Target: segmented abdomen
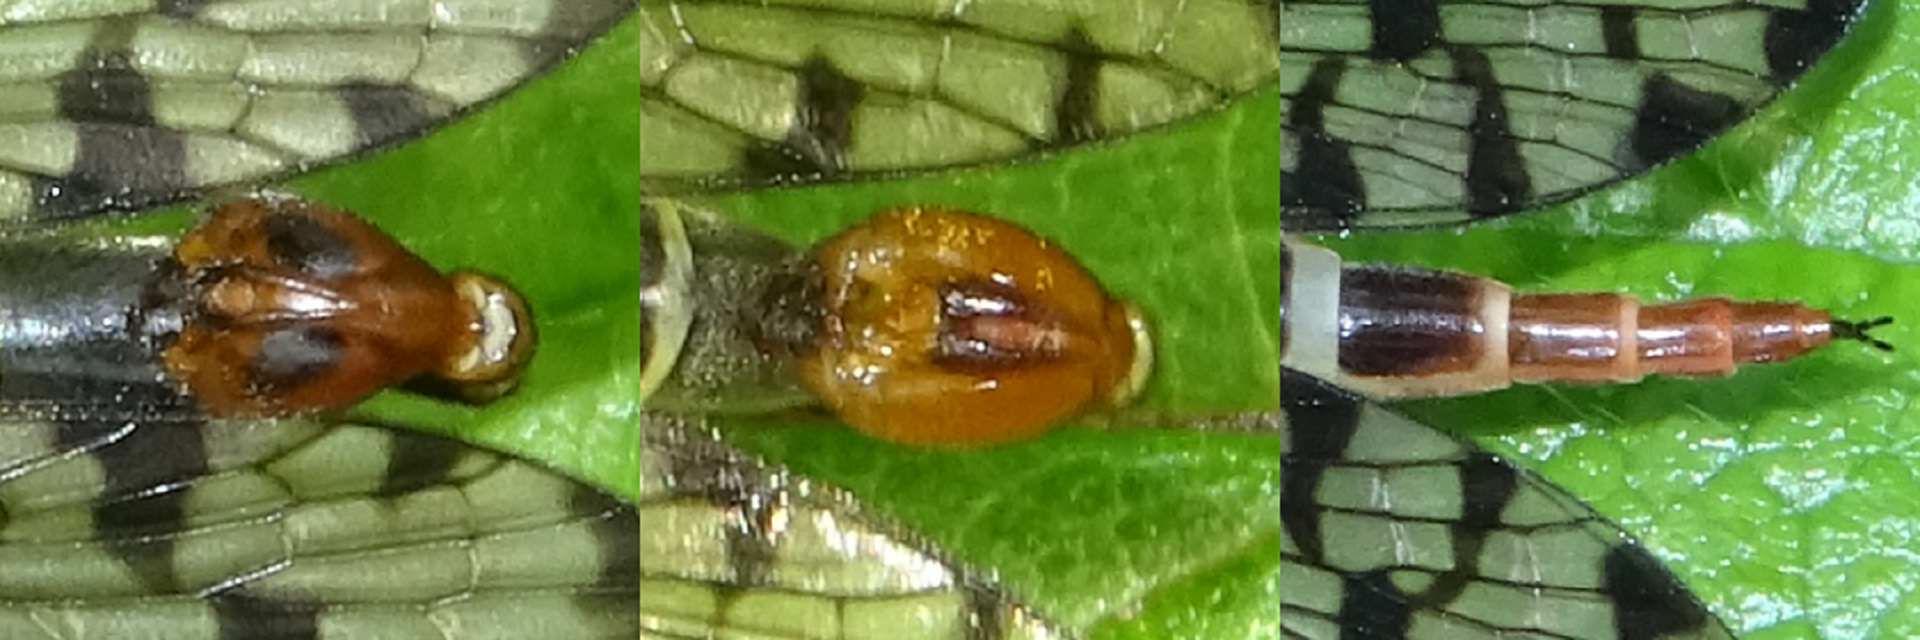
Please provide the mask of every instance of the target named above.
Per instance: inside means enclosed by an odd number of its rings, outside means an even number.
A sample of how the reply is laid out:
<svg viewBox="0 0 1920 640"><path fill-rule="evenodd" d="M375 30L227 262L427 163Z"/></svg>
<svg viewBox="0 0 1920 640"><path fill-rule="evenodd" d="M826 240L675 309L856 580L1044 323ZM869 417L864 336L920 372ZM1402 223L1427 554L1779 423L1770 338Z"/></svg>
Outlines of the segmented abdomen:
<svg viewBox="0 0 1920 640"><path fill-rule="evenodd" d="M812 342L821 322L818 299L785 300L790 297L806 297L792 274L808 260L790 244L731 223L712 213L667 199L642 200L642 356L641 396L644 407L679 413L759 413L812 403L811 396L800 386L792 356Z"/></svg>
<svg viewBox="0 0 1920 640"><path fill-rule="evenodd" d="M1377 398L1461 395L1507 387L1511 382L1632 382L1651 374L1699 377L1726 376L1739 365L1790 360L1823 347L1837 336L1888 348L1863 332L1888 320L1854 323L1831 318L1827 312L1787 302L1746 302L1712 298L1645 306L1633 295L1604 293L1516 294L1503 282L1459 273L1400 267L1343 264L1331 250L1291 241L1286 242L1283 365Z"/></svg>

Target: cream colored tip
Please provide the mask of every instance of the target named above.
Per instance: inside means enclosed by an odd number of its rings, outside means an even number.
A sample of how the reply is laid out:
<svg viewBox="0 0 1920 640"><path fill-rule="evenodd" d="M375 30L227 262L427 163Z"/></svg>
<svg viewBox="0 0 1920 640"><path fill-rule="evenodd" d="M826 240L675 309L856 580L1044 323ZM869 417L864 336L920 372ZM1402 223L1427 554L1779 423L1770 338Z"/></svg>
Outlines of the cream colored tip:
<svg viewBox="0 0 1920 640"><path fill-rule="evenodd" d="M1126 377L1109 393L1108 400L1113 406L1123 406L1133 401L1141 394L1151 377L1155 362L1155 353L1151 327L1138 307L1130 303L1123 302L1128 326L1131 331L1134 348L1134 357Z"/></svg>
<svg viewBox="0 0 1920 640"><path fill-rule="evenodd" d="M530 315L524 301L514 289L499 280L470 272L458 272L452 275L457 293L471 308L477 323L472 347L457 358L443 375L451 381L475 387L479 395L500 395L509 390L519 379L532 355L537 340Z"/></svg>

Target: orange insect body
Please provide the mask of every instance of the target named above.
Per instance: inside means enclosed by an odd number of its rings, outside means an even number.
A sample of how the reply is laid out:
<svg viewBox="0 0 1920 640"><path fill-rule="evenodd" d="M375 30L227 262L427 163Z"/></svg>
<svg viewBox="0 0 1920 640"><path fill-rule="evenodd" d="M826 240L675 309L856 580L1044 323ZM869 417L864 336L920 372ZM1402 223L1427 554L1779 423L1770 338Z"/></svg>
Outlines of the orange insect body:
<svg viewBox="0 0 1920 640"><path fill-rule="evenodd" d="M1510 303L1509 345L1510 377L1517 382L1556 381L1579 382L1635 381L1646 375L1713 377L1731 375L1739 365L1787 361L1827 346L1835 334L1835 321L1824 311L1790 303L1736 301L1723 298L1711 298L1660 305L1641 305L1634 297L1614 294L1532 294L1513 296Z"/></svg>
<svg viewBox="0 0 1920 640"><path fill-rule="evenodd" d="M485 401L506 393L517 383L535 342L527 310L517 293L491 278L461 271L445 276L374 228L350 214L289 198L243 200L226 204L180 240L172 254L190 295L188 322L162 356L166 369L213 415L225 417L279 416L349 406L380 390L426 374L437 378L465 400Z"/></svg>
<svg viewBox="0 0 1920 640"><path fill-rule="evenodd" d="M827 325L814 350L801 358L798 371L809 389L849 423L877 437L915 445L984 445L1033 437L1092 403L1124 403L1142 387L1151 362L1151 349L1137 309L1113 299L1069 255L1029 231L1001 220L954 211L914 208L887 212L816 247L814 255L824 274Z"/></svg>

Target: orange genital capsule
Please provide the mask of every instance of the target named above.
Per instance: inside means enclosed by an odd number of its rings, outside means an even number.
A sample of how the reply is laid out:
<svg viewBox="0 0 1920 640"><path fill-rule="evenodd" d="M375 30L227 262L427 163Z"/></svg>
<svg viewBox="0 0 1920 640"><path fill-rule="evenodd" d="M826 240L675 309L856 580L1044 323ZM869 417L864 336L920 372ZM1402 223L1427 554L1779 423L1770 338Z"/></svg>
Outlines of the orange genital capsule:
<svg viewBox="0 0 1920 640"><path fill-rule="evenodd" d="M364 221L348 213L289 197L262 197L223 204L178 242L171 257L180 282L184 323L176 340L161 353L165 368L209 414L224 417L281 416L349 406L386 387L424 377L465 401L482 402L503 395L516 386L532 353L535 337L527 307L515 290L495 279L467 271L445 276Z"/></svg>
<svg viewBox="0 0 1920 640"><path fill-rule="evenodd" d="M824 278L826 327L797 367L804 385L846 421L876 437L916 445L984 445L1034 437L1056 422L1094 403L1121 404L1138 393L1151 369L1152 350L1143 319L1134 306L1112 299L1070 255L1025 229L997 219L949 210L911 208L886 212L815 247L813 255Z"/></svg>

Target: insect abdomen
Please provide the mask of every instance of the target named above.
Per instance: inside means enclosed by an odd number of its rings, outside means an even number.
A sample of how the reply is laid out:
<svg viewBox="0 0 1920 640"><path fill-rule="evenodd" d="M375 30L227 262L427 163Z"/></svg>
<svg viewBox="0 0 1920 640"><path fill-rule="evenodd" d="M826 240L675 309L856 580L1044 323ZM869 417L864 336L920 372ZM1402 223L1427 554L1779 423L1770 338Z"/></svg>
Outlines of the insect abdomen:
<svg viewBox="0 0 1920 640"><path fill-rule="evenodd" d="M287 197L265 196L221 204L170 248L157 241L83 245L35 239L0 246L0 392L5 411L49 418L74 412L116 411L115 416L283 417L346 407L390 386L419 383L422 391L478 404L512 391L532 354L535 338L527 306L507 284L469 271L443 275L365 222L345 212Z"/></svg>
<svg viewBox="0 0 1920 640"><path fill-rule="evenodd" d="M0 250L0 384L0 398L19 410L37 411L95 403L114 397L168 411L189 411L192 401L166 380L156 349L142 337L178 330L184 319L181 308L150 304L143 284L165 256L164 247L147 247L129 243L95 247L31 240L6 243Z"/></svg>
<svg viewBox="0 0 1920 640"><path fill-rule="evenodd" d="M811 263L795 248L779 240L744 229L710 214L669 200L643 200L642 295L643 340L641 398L646 407L677 413L760 412L811 404L811 396L801 387L793 365L797 351L808 348L821 326L818 287L804 284Z"/></svg>
<svg viewBox="0 0 1920 640"><path fill-rule="evenodd" d="M1790 360L1825 346L1836 337L1858 339L1885 348L1861 333L1885 321L1863 324L1833 320L1827 312L1788 302L1746 302L1715 298L1648 306L1632 295L1604 293L1518 294L1496 280L1452 272L1371 265L1343 265L1329 250L1290 242L1288 293L1283 314L1290 337L1282 364L1381 398L1460 395L1503 388L1514 382L1632 383L1647 375L1706 377L1730 375L1739 365Z"/></svg>

